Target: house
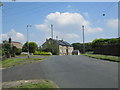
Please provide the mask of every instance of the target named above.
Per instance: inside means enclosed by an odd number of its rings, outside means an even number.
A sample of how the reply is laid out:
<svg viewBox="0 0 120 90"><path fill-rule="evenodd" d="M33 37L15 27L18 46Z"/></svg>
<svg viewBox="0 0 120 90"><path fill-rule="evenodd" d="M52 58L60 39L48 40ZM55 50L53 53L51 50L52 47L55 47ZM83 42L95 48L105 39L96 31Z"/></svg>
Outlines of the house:
<svg viewBox="0 0 120 90"><path fill-rule="evenodd" d="M13 41L12 40L10 37L8 41L6 40L3 41L3 43L7 42L11 44L12 46L16 46L18 48L22 49L23 45L23 44L19 42Z"/></svg>
<svg viewBox="0 0 120 90"><path fill-rule="evenodd" d="M23 44L19 42L11 41L11 45L16 46L18 48L22 49L23 45Z"/></svg>
<svg viewBox="0 0 120 90"><path fill-rule="evenodd" d="M72 55L73 48L72 45L65 41L61 40L57 40L50 38L51 39L46 39L46 41L42 46L43 49L47 51L49 51L53 54L58 55Z"/></svg>

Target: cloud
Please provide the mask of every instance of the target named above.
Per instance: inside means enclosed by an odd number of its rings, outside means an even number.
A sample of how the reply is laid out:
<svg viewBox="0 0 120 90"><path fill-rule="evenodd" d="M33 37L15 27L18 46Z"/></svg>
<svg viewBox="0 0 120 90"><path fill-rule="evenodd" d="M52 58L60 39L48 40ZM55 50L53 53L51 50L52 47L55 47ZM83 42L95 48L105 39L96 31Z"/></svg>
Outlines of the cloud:
<svg viewBox="0 0 120 90"><path fill-rule="evenodd" d="M36 28L43 32L50 32L50 25L53 24L54 26L54 31L58 34L56 35L61 35L63 37L67 36L68 37L71 39L72 38L77 38L80 36L76 34L79 32L80 32L82 25L86 26L85 27L86 34L87 33L92 33L90 34L95 33L102 31L103 29L99 27L91 27L91 23L89 21L85 20L83 16L79 13L74 13L64 12L65 13L56 12L54 13L51 13L48 15L46 17L43 23L44 24L41 24L35 25Z"/></svg>
<svg viewBox="0 0 120 90"><path fill-rule="evenodd" d="M0 38L1 36L2 38L1 42L3 40L8 40L9 36L12 38L12 41L16 41L23 42L27 39L25 37L22 33L18 32L17 32L13 29L10 30L10 31L5 34L0 34Z"/></svg>
<svg viewBox="0 0 120 90"><path fill-rule="evenodd" d="M66 34L64 35L68 38L72 38L76 39L80 37L79 35L72 33L68 34Z"/></svg>
<svg viewBox="0 0 120 90"><path fill-rule="evenodd" d="M88 12L84 12L83 14L85 17L89 17L90 16Z"/></svg>
<svg viewBox="0 0 120 90"><path fill-rule="evenodd" d="M107 26L111 27L112 28L116 28L114 29L118 28L118 19L109 19L111 20L107 20Z"/></svg>

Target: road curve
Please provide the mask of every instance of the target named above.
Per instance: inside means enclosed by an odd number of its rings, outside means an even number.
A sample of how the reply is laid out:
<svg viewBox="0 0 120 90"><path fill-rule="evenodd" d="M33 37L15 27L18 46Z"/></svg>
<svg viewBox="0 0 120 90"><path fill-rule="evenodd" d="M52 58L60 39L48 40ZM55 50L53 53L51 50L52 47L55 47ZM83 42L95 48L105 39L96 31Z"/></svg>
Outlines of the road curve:
<svg viewBox="0 0 120 90"><path fill-rule="evenodd" d="M80 55L78 56L52 56L50 57L46 60L35 63L18 66L11 68L1 70L3 71L2 75L3 82L6 81L18 80L29 79L46 79L54 81L60 88L118 88L118 63L114 62L107 61L90 58L85 56Z"/></svg>

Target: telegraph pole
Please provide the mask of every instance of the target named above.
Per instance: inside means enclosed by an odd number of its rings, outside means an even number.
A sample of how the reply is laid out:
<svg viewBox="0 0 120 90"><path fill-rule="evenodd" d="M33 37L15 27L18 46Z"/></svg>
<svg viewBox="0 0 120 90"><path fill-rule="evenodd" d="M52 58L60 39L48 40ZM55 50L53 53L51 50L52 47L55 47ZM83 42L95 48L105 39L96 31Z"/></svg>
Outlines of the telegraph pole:
<svg viewBox="0 0 120 90"><path fill-rule="evenodd" d="M29 53L29 40L28 31L28 27L31 27L31 25L27 25L27 40L28 52L28 59L30 54Z"/></svg>
<svg viewBox="0 0 120 90"><path fill-rule="evenodd" d="M53 24L51 24L51 37L53 40Z"/></svg>
<svg viewBox="0 0 120 90"><path fill-rule="evenodd" d="M84 37L84 25L82 25L83 35L83 53L85 53L85 45L84 40L85 42Z"/></svg>
<svg viewBox="0 0 120 90"><path fill-rule="evenodd" d="M53 24L51 24L51 39L52 37L51 46L51 52L53 55Z"/></svg>

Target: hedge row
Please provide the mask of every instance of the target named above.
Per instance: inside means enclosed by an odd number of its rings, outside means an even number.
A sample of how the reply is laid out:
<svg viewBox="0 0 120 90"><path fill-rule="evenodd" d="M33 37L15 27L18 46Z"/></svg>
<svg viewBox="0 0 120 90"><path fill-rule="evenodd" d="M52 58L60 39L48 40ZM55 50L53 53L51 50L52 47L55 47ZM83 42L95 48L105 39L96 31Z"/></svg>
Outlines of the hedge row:
<svg viewBox="0 0 120 90"><path fill-rule="evenodd" d="M120 46L119 48L120 44L120 38L113 38L111 39L99 39L93 40L92 45L94 53L97 54L111 55L120 56L119 50L120 52Z"/></svg>
<svg viewBox="0 0 120 90"><path fill-rule="evenodd" d="M113 38L111 39L97 39L93 40L92 45L94 46L92 47L103 45L120 45L120 38Z"/></svg>
<svg viewBox="0 0 120 90"><path fill-rule="evenodd" d="M72 45L74 48L74 50L79 50L82 54L83 50L83 43L73 43ZM86 52L91 51L93 51L92 44L90 41L89 43L85 43L85 50Z"/></svg>

